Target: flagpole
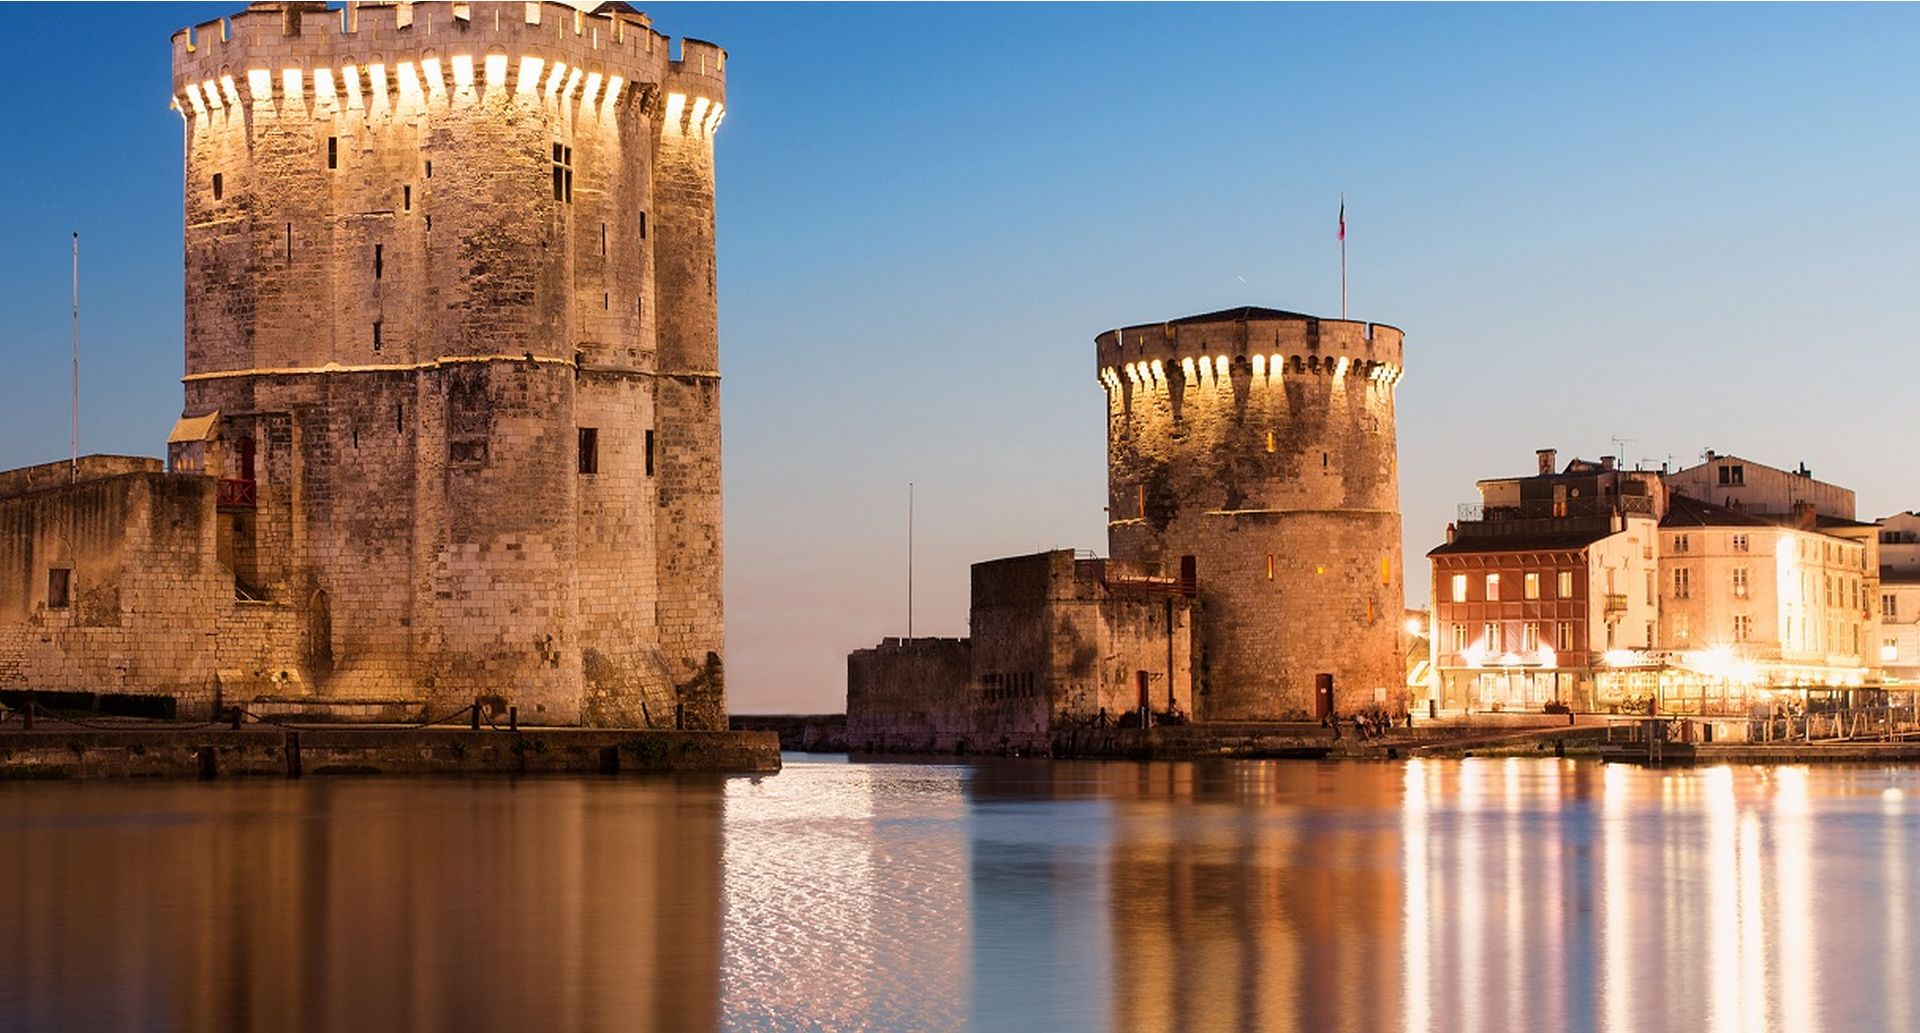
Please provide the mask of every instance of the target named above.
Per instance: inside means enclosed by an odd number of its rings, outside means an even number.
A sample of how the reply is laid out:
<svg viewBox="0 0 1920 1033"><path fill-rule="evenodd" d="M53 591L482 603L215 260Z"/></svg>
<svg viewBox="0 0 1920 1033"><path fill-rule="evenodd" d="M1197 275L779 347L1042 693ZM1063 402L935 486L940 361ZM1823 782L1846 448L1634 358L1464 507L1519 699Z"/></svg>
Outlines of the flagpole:
<svg viewBox="0 0 1920 1033"><path fill-rule="evenodd" d="M913 482L909 482L908 513L908 543L907 600L907 638L911 641L913 637L913 567L914 563L913 546Z"/></svg>
<svg viewBox="0 0 1920 1033"><path fill-rule="evenodd" d="M72 234L72 364L70 446L70 479L74 484L78 481L77 449L78 425L78 235L77 231Z"/></svg>
<svg viewBox="0 0 1920 1033"><path fill-rule="evenodd" d="M1348 317L1348 291L1346 241L1346 228L1344 216L1344 192L1340 199L1339 232L1341 270L1341 318L1345 321Z"/></svg>

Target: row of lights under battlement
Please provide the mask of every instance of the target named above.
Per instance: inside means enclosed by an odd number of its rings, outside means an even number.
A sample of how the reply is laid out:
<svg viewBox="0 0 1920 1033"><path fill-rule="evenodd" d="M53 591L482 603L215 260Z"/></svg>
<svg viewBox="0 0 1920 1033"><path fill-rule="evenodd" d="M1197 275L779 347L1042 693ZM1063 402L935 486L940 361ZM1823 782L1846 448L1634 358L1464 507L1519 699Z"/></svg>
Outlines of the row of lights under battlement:
<svg viewBox="0 0 1920 1033"><path fill-rule="evenodd" d="M1330 376L1337 379L1352 376L1387 386L1397 383L1403 374L1402 368L1392 363L1368 360L1354 360L1345 356L1289 356L1258 353L1231 359L1225 355L1185 357L1172 364L1159 359L1130 362L1120 366L1107 366L1100 369L1099 379L1110 391L1118 392L1127 387L1137 390L1169 389L1171 378L1188 385L1226 385L1236 376L1250 377L1253 383L1263 383L1286 376Z"/></svg>
<svg viewBox="0 0 1920 1033"><path fill-rule="evenodd" d="M715 44L687 37L679 42L680 57L672 57L673 40L653 29L647 15L630 11L590 12L572 4L547 0L523 3L438 1L362 4L349 1L341 6L255 7L177 31L173 37L175 67L226 59L234 52L284 52L336 47L346 40L365 46L433 46L444 40L486 50L487 43L515 48L542 45L605 53L612 60L643 60L683 75L694 75L721 81L725 77L726 52Z"/></svg>
<svg viewBox="0 0 1920 1033"><path fill-rule="evenodd" d="M217 77L183 84L170 105L185 117L205 120L249 107L255 115L283 110L305 112L363 111L369 114L404 114L433 106L474 103L497 91L508 91L528 101L595 111L605 118L623 101L648 104L656 91L651 84L632 86L622 77L528 54L512 58L504 54L477 55L456 53L444 59L434 56L388 64L382 61L344 63L338 67L249 68L240 76L225 71ZM699 136L712 136L725 116L725 105L707 97L672 91L665 94L660 111L664 131Z"/></svg>

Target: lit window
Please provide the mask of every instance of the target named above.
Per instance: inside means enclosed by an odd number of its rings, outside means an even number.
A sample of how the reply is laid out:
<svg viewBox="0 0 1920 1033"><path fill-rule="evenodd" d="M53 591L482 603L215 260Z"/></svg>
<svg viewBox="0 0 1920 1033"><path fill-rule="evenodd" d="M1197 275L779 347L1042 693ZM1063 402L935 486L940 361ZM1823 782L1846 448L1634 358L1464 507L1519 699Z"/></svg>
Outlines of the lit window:
<svg viewBox="0 0 1920 1033"><path fill-rule="evenodd" d="M1574 573L1570 570L1559 571L1557 576L1558 584L1558 597L1564 599L1572 598L1574 594Z"/></svg>
<svg viewBox="0 0 1920 1033"><path fill-rule="evenodd" d="M1897 639L1888 638L1883 640L1880 657L1883 662L1893 662L1898 660L1899 651Z"/></svg>
<svg viewBox="0 0 1920 1033"><path fill-rule="evenodd" d="M1733 639L1737 642L1744 642L1750 639L1752 630L1751 619L1748 615L1734 615L1733 620Z"/></svg>
<svg viewBox="0 0 1920 1033"><path fill-rule="evenodd" d="M1522 650L1531 652L1539 649L1539 624L1533 620L1523 623Z"/></svg>
<svg viewBox="0 0 1920 1033"><path fill-rule="evenodd" d="M1524 598L1530 600L1540 599L1540 575L1536 572L1529 572L1524 575L1523 588Z"/></svg>
<svg viewBox="0 0 1920 1033"><path fill-rule="evenodd" d="M1573 648L1573 623L1565 621L1561 621L1556 624L1556 649L1562 652L1570 652Z"/></svg>
<svg viewBox="0 0 1920 1033"><path fill-rule="evenodd" d="M1690 572L1688 568L1676 568L1673 573L1673 597L1677 599L1685 599L1690 597Z"/></svg>
<svg viewBox="0 0 1920 1033"><path fill-rule="evenodd" d="M1485 576L1485 600L1490 601L1498 601L1500 597L1499 592L1500 575L1496 573L1490 573Z"/></svg>
<svg viewBox="0 0 1920 1033"><path fill-rule="evenodd" d="M1273 554L1266 554L1266 579L1270 581L1274 579L1275 573L1275 558Z"/></svg>
<svg viewBox="0 0 1920 1033"><path fill-rule="evenodd" d="M1451 580L1451 598L1454 603L1465 602L1467 597L1467 574L1453 574Z"/></svg>
<svg viewBox="0 0 1920 1033"><path fill-rule="evenodd" d="M1732 571L1732 585L1733 593L1736 598L1745 598L1749 595L1748 580L1748 567L1734 567Z"/></svg>
<svg viewBox="0 0 1920 1033"><path fill-rule="evenodd" d="M1897 615L1897 595L1890 593L1883 593L1881 603L1882 617L1888 619L1895 619Z"/></svg>
<svg viewBox="0 0 1920 1033"><path fill-rule="evenodd" d="M1466 631L1465 625L1455 623L1452 627L1453 650L1456 654L1462 652L1467 648Z"/></svg>
<svg viewBox="0 0 1920 1033"><path fill-rule="evenodd" d="M1268 430L1265 434L1265 451L1273 454L1276 450L1276 435L1274 431Z"/></svg>
<svg viewBox="0 0 1920 1033"><path fill-rule="evenodd" d="M1732 551L1739 552L1746 552L1750 551L1748 534L1736 534L1731 536L1731 545Z"/></svg>
<svg viewBox="0 0 1920 1033"><path fill-rule="evenodd" d="M1499 625L1493 622L1483 623L1483 637L1482 642L1483 648L1495 652L1500 652L1503 648L1502 638Z"/></svg>

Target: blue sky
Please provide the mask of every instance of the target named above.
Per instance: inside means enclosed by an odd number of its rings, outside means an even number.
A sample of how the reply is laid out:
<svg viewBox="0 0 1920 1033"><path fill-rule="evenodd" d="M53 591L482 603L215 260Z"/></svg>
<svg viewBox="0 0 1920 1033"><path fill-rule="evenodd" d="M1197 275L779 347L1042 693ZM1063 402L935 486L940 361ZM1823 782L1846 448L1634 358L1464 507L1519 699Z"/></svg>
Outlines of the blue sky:
<svg viewBox="0 0 1920 1033"><path fill-rule="evenodd" d="M1411 601L1425 601L1424 560L1476 478L1529 471L1536 446L1594 457L1627 437L1626 460L1692 462L1705 447L1814 473L1857 489L1864 518L1918 507L1915 299L1920 283L1920 8L1909 6L778 6L650 5L661 31L714 40L730 50L728 117L718 139L730 693L739 711L839 709L847 650L905 630L905 484L918 484L917 633L965 634L969 562L1056 546L1104 549L1104 429L1091 338L1109 327L1247 303L1338 314L1337 196L1348 194L1352 314L1407 330L1399 420ZM10 375L0 393L0 468L54 459L66 453L68 234L83 233L83 450L157 454L181 403L180 122L166 107L170 32L240 5L8 5L16 53L0 70L17 128L0 173L12 189L0 233L0 328Z"/></svg>

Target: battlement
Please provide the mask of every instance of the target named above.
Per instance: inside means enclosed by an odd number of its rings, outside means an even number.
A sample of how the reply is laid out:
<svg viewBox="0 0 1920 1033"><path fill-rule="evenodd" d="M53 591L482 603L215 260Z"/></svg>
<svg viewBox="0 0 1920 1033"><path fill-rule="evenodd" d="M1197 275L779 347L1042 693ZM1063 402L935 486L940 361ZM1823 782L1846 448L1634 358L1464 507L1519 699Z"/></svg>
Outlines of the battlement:
<svg viewBox="0 0 1920 1033"><path fill-rule="evenodd" d="M646 16L630 9L595 13L551 0L527 3L465 3L445 2L354 4L334 9L319 3L255 3L236 15L181 30L173 36L174 106L186 117L206 117L227 111L295 108L318 115L360 109L370 113L483 100L497 91L608 115L619 105L640 104L648 114L662 113L685 135L712 135L724 114L725 50L701 40L682 40L678 59L671 56L672 40L653 30ZM669 79L680 101L658 95Z"/></svg>
<svg viewBox="0 0 1920 1033"><path fill-rule="evenodd" d="M1252 384L1267 384L1285 376L1357 377L1389 388L1402 377L1403 332L1385 324L1325 319L1273 310L1239 309L1169 322L1116 329L1096 337L1098 377L1109 391L1170 389L1175 382L1188 386L1226 386L1235 378L1248 378Z"/></svg>

